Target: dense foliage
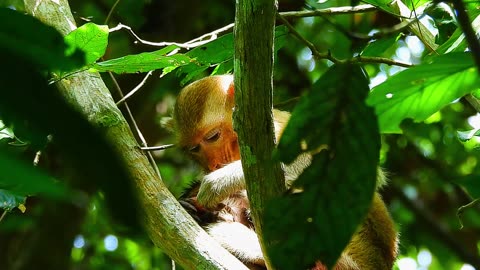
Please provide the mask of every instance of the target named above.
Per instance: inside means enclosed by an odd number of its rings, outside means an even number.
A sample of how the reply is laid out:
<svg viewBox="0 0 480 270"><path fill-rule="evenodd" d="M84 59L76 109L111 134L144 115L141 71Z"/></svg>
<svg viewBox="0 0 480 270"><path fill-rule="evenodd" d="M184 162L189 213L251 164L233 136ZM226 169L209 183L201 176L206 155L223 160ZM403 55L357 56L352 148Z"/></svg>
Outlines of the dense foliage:
<svg viewBox="0 0 480 270"><path fill-rule="evenodd" d="M271 208L279 212L267 213L283 220L266 233L285 235L285 245L274 253L290 252L308 256L322 252L328 260L335 260L368 207L378 157L389 176L389 185L381 191L401 234L400 254L396 269L480 269L480 207L476 200L480 198L478 139L480 103L477 98L480 65L479 58L480 13L478 2L455 0L451 2L366 0L353 11L351 1L286 1L280 1L275 36L274 100L277 108L293 111L291 122L279 147L278 157L290 161L306 143L312 150L327 144L338 152L338 157L328 170L322 157L314 161L315 166L299 179L317 200L315 205L305 198L286 198ZM8 269L27 261L39 250L51 250L57 260L65 261L76 269L169 269L171 262L161 250L154 248L149 239L138 227L137 208L122 166L135 166L118 161L103 137L59 97L54 88L56 82L80 70L100 71L125 115L129 115L116 88L128 96L127 103L140 130L150 145L166 145L174 142L174 138L161 124L161 118L169 115L175 95L182 85L203 76L233 72L234 47L230 24L234 19L234 2L218 1L118 1L70 1L79 28L64 38L53 29L22 13L22 2L11 0L0 11L0 54L2 58L0 107L0 269ZM176 148L155 152L155 159L165 183L176 197L195 178L198 171ZM314 218L330 221L318 226L307 226L295 221L317 208L327 209ZM70 182L70 169L79 165L86 171ZM66 228L74 238L63 238L55 233L57 228ZM280 255L273 258L291 264L298 256L285 257ZM103 124L114 120L106 113ZM318 182L318 175L324 176L326 181ZM202 39L191 40L207 33Z"/></svg>

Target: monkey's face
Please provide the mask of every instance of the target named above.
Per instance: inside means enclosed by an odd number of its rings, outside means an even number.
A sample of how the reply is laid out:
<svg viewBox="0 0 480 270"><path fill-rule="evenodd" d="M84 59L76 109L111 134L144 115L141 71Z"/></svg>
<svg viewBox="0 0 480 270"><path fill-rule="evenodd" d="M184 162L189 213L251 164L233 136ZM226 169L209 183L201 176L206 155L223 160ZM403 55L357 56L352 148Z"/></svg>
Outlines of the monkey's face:
<svg viewBox="0 0 480 270"><path fill-rule="evenodd" d="M193 136L192 145L186 147L189 154L196 161L208 172L214 171L232 162L240 159L239 149L237 135L234 131L231 124L225 122L221 122L213 126L206 127Z"/></svg>

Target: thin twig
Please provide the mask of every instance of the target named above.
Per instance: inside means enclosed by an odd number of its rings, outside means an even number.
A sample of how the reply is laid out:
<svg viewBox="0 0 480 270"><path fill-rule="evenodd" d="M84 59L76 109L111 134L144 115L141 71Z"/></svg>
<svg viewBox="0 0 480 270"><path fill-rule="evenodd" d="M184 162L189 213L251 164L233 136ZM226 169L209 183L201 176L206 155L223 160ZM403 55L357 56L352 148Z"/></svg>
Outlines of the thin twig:
<svg viewBox="0 0 480 270"><path fill-rule="evenodd" d="M331 59L332 58L330 54L320 53L315 46L315 45L306 39L301 35L296 30L282 15L278 14L278 17L290 31L293 35L308 47L311 51L314 56L321 59L328 59L335 63L337 62Z"/></svg>
<svg viewBox="0 0 480 270"><path fill-rule="evenodd" d="M452 236L449 230L441 223L430 214L430 212L417 202L407 197L403 191L399 188L395 186L391 185L390 190L394 193L395 197L399 199L405 206L413 212L417 220L421 224L426 228L428 228L427 232L431 234L437 238L449 248L454 251L461 259L475 267L476 269L480 269L480 260L476 254L465 248L465 245Z"/></svg>
<svg viewBox="0 0 480 270"><path fill-rule="evenodd" d="M164 47L168 46L173 45L186 49L190 49L201 46L212 41L216 39L220 33L225 32L233 28L234 24L232 23L228 25L216 30L184 43L170 42L152 42L141 39L130 27L120 23L115 27L110 29L110 32L118 31L122 29L126 29L136 40L142 44L147 45L159 47Z"/></svg>
<svg viewBox="0 0 480 270"><path fill-rule="evenodd" d="M153 42L142 39L128 26L120 23L117 26L110 29L110 32L113 32L125 29L141 44L153 46L158 47L163 47L173 45L186 49L190 49L201 46L217 38L219 34L230 30L234 27L233 23L227 25L223 27L189 41L184 43L172 42ZM322 15L326 14L335 15L368 12L376 10L376 7L366 4L365 5L351 6L338 7L315 10L307 11L280 12L280 15L286 17L292 18L309 17Z"/></svg>
<svg viewBox="0 0 480 270"><path fill-rule="evenodd" d="M457 17L458 22L464 34L470 49L475 62L477 66L477 70L480 74L480 43L473 29L468 15L465 10L466 8L462 0L452 0L453 5L456 11Z"/></svg>
<svg viewBox="0 0 480 270"><path fill-rule="evenodd" d="M338 30L347 36L354 39L361 40L376 40L381 38L390 36L398 33L408 28L415 23L419 21L420 17L413 19L406 19L395 25L391 27L382 29L372 34L365 34L356 32L352 32L345 29L340 25L330 19L326 16L322 16L323 19L332 25ZM423 14L420 16L424 16Z"/></svg>
<svg viewBox="0 0 480 270"><path fill-rule="evenodd" d="M310 17L322 15L326 14L335 15L346 14L357 13L368 12L378 10L375 6L367 4L363 4L365 5L351 6L335 7L323 9L304 11L298 11L280 12L280 15L286 18L293 18Z"/></svg>
<svg viewBox="0 0 480 270"><path fill-rule="evenodd" d="M5 216L6 216L7 212L5 209L0 217L0 223L2 221Z"/></svg>
<svg viewBox="0 0 480 270"><path fill-rule="evenodd" d="M477 198L469 203L458 208L457 213L457 217L459 221L460 225L460 229L463 229L464 226L463 225L462 219L463 213L467 208L472 208L476 206L476 205L480 203L480 198Z"/></svg>
<svg viewBox="0 0 480 270"><path fill-rule="evenodd" d="M136 132L141 143L141 147L148 147L147 143L133 116L133 115L127 103L126 102L122 105L124 105L127 112L129 118ZM153 157L150 152L146 152L148 158L151 165L156 173L160 179L162 179L161 174L155 161ZM123 98L123 94L119 85L113 74L114 73L108 72L112 80L119 95L119 96Z"/></svg>
<svg viewBox="0 0 480 270"><path fill-rule="evenodd" d="M148 77L152 75L153 71L149 71L141 82L131 91L126 95L121 98L117 103L116 101L116 105L119 106L122 104L134 94L143 87L146 82L148 78Z"/></svg>
<svg viewBox="0 0 480 270"><path fill-rule="evenodd" d="M476 111L480 113L480 100L478 99L474 96L470 94L468 95L466 95L465 98Z"/></svg>
<svg viewBox="0 0 480 270"><path fill-rule="evenodd" d="M335 58L330 52L326 53L320 53L317 49L314 44L307 40L300 34L296 30L284 17L278 14L278 18L285 24L292 34L308 47L311 51L313 56L317 59L326 59L331 61L334 63L373 63L393 65L404 67L410 67L414 65L406 63L395 61L391 59L387 58L379 57L371 57L357 56L350 59L346 59L344 60Z"/></svg>
<svg viewBox="0 0 480 270"><path fill-rule="evenodd" d="M176 145L172 144L168 144L166 145L159 146L147 147L141 147L141 150L148 152L155 151L163 150L174 147Z"/></svg>
<svg viewBox="0 0 480 270"><path fill-rule="evenodd" d="M111 16L113 13L113 12L116 8L120 1L121 0L117 0L112 7L109 12L104 22L105 26L106 25L109 23Z"/></svg>

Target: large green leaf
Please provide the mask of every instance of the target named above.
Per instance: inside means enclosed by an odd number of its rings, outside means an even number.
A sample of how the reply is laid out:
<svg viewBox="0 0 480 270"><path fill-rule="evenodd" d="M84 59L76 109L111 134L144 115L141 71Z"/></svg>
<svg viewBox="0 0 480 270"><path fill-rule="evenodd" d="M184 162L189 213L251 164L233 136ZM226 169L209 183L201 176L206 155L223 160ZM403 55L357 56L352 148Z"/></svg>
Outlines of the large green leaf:
<svg viewBox="0 0 480 270"><path fill-rule="evenodd" d="M30 60L30 52L25 52L6 47L5 51L0 49L0 58L2 62L0 69L0 80L2 84L0 91L0 118L9 126L14 126L17 135L17 127L23 125L28 134L32 134L40 140L50 134L53 138L52 142L65 173L69 173L68 182L74 189L92 192L99 187L105 194L106 202L110 209L110 213L123 223L134 227L136 231L140 230L137 217L136 198L133 193L132 184L124 163L120 158L120 154L115 151L106 140L99 127L93 127L86 118L70 105L53 85L48 85L44 76L48 71L55 70L63 66L73 66L75 62L72 57L58 56L56 60L46 59L51 55L45 54L36 56L37 62L49 62L50 69L45 70L45 65ZM6 155L0 164L1 181L6 189L37 194L48 188L47 181L39 174L21 166L13 160L11 155ZM106 110L101 115L103 124L114 125L119 119L119 113ZM12 186L10 182L16 180L19 186ZM51 42L38 42L44 46ZM37 143L32 147L40 147L42 144ZM63 44L63 39L54 39ZM40 51L48 51L48 48L41 48ZM76 198L72 197L70 201L75 202ZM35 179L44 179L33 183Z"/></svg>
<svg viewBox="0 0 480 270"><path fill-rule="evenodd" d="M67 199L71 194L65 186L37 168L34 168L33 165L29 165L24 162L14 158L12 154L7 154L4 149L0 154L0 189L6 190L13 192L19 196L36 195L40 195L52 198L61 199ZM0 201L0 205L5 202Z"/></svg>
<svg viewBox="0 0 480 270"><path fill-rule="evenodd" d="M182 85L194 79L204 71L212 66L217 66L216 71L222 74L233 69L233 61L234 51L233 34L229 33L218 38L213 41L192 50L185 54L195 60L188 65L182 67L177 71L181 74L188 74L182 81ZM275 30L275 53L284 46L288 32L287 28L284 26L278 26Z"/></svg>
<svg viewBox="0 0 480 270"><path fill-rule="evenodd" d="M36 19L8 8L0 8L0 51L8 54L10 52L25 56L25 60L42 68L68 71L81 67L84 63L84 56L82 52L78 50L71 51L68 46L64 43L63 38L55 29L42 23ZM69 61L63 61L67 52L71 56Z"/></svg>
<svg viewBox="0 0 480 270"><path fill-rule="evenodd" d="M78 48L85 52L86 58L86 63L89 64L93 63L97 60L104 55L108 44L108 37L109 33L108 26L104 25L97 25L93 23L88 23L83 25L75 30L69 33L65 38L65 42L69 44L75 48Z"/></svg>
<svg viewBox="0 0 480 270"><path fill-rule="evenodd" d="M101 72L129 73L146 72L159 69L168 68L173 69L190 63L192 59L186 55L182 54L166 55L176 48L176 46L170 46L163 49L151 52L147 52L134 55L130 55L97 63L90 66L95 70Z"/></svg>
<svg viewBox="0 0 480 270"><path fill-rule="evenodd" d="M434 58L432 62L423 64L406 70L395 75L373 89L367 100L368 104L375 107L376 112L379 118L380 130L384 133L396 133L400 132L399 124L406 118L410 118L417 122L422 121L446 105L478 88L480 84L479 77L470 53L453 53Z"/></svg>
<svg viewBox="0 0 480 270"><path fill-rule="evenodd" d="M302 191L271 201L266 210L264 238L274 243L269 252L277 269L307 269L319 260L331 269L369 209L375 188L377 166L379 157L380 141L377 122L373 109L366 106L364 101L369 91L368 82L363 72L358 66L344 65L335 65L326 72L314 85L311 91L301 99L294 110L278 146L279 155L287 164L303 151L320 152L313 156L312 165L306 169L295 183L295 188Z"/></svg>

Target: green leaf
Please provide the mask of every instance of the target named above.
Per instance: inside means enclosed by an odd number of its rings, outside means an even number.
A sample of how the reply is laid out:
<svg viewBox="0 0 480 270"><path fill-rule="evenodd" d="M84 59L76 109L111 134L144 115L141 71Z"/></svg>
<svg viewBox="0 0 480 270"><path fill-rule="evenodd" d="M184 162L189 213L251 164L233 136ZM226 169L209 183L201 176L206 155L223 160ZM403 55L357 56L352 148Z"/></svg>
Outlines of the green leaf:
<svg viewBox="0 0 480 270"><path fill-rule="evenodd" d="M0 208L7 211L10 211L19 206L25 204L26 197L24 196L18 195L7 190L0 189Z"/></svg>
<svg viewBox="0 0 480 270"><path fill-rule="evenodd" d="M63 166L68 169L68 173L75 175L67 178L73 189L91 192L98 188L104 192L106 203L111 213L117 220L138 232L140 230L137 207L137 201L131 185L132 183L123 160L105 139L101 128L92 126L85 117L75 108L70 105L53 85L48 85L42 72L20 54L5 54L0 50L2 62L0 76L4 89L15 89L15 91L0 91L0 118L7 123L12 123L16 126L23 123L26 129L40 138L45 138L50 133L54 139L52 143ZM20 180L28 185L24 187L9 186L7 189L15 188L23 192L36 193L45 191L46 187L42 185L46 180L34 183L28 178L33 176L41 179L40 176L34 176L34 172L11 161L7 157L1 160L0 170L2 177L0 181L6 185L9 181ZM115 125L121 116L114 112L106 110L101 112L102 124L109 125ZM77 197L70 197L73 203ZM69 61L65 56L63 61Z"/></svg>
<svg viewBox="0 0 480 270"><path fill-rule="evenodd" d="M383 56L388 50L390 48L397 42L401 35L396 35L398 36L393 36L388 38L380 39L373 41L369 43L368 44L362 52L361 55L366 57L371 56Z"/></svg>
<svg viewBox="0 0 480 270"><path fill-rule="evenodd" d="M391 5L395 1L387 0L365 0L361 1L372 5L381 9L382 10L392 14L397 15L399 14L395 7Z"/></svg>
<svg viewBox="0 0 480 270"><path fill-rule="evenodd" d="M444 3L431 3L425 10L425 14L431 17L435 25L438 30L438 34L436 36L436 44L443 44L453 33L457 28L457 24L454 16L454 12L451 7Z"/></svg>
<svg viewBox="0 0 480 270"><path fill-rule="evenodd" d="M229 33L218 38L202 46L196 48L185 54L194 60L188 65L186 65L178 69L178 74L188 74L182 81L183 85L194 79L199 75L203 74L203 72L212 66L222 65L215 71L219 74L223 74L227 71L233 70L233 59L234 51L233 34ZM284 46L288 33L286 26L279 26L275 28L275 53Z"/></svg>
<svg viewBox="0 0 480 270"><path fill-rule="evenodd" d="M373 109L366 106L364 101L369 91L368 82L363 72L358 66L344 65L334 65L314 85L312 91L303 96L294 110L278 146L278 156L287 163L304 151L319 152L313 156L312 164L308 167L294 184L294 189L303 191L273 200L266 208L265 229L264 235L266 240L276 244L272 245L269 253L277 269L309 269L318 259L331 269L369 210L375 187L380 145L380 139L377 122Z"/></svg>
<svg viewBox="0 0 480 270"><path fill-rule="evenodd" d="M474 130L464 131L457 131L457 135L460 141L464 142L468 141L474 137L475 136L479 136L480 134L480 129L472 129Z"/></svg>
<svg viewBox="0 0 480 270"><path fill-rule="evenodd" d="M3 122L3 121L0 120L0 140L1 142L4 138L5 139L9 141L15 138L15 136L12 130L6 126Z"/></svg>
<svg viewBox="0 0 480 270"><path fill-rule="evenodd" d="M375 107L376 112L379 118L380 129L382 133L396 133L400 132L399 124L406 118L411 118L417 122L423 121L446 105L478 88L480 80L470 53L453 53L434 58L432 62L413 67L395 75L373 89L367 100L368 104Z"/></svg>
<svg viewBox="0 0 480 270"><path fill-rule="evenodd" d="M24 162L11 157L14 156L6 153L4 149L0 154L0 189L8 190L15 193L17 196L40 195L50 198L61 199L67 199L71 193L64 185L56 181L51 177L37 168L34 168L33 165L29 165Z"/></svg>
<svg viewBox="0 0 480 270"><path fill-rule="evenodd" d="M449 39L436 49L434 53L435 55L439 54L443 54L455 52L464 52L468 45L462 30L461 28L457 28L450 37ZM480 10L475 12L469 12L473 29L477 29L477 35L480 34L480 20Z"/></svg>
<svg viewBox="0 0 480 270"><path fill-rule="evenodd" d="M78 50L71 52L68 62L65 56L69 47L64 43L63 38L55 29L42 23L36 19L8 8L0 8L0 51L7 53L14 53L23 57L29 62L33 63L41 69L69 71L84 65L84 56L82 52Z"/></svg>
<svg viewBox="0 0 480 270"><path fill-rule="evenodd" d="M101 58L104 54L106 50L108 44L108 40L109 32L108 26L104 25L99 25L92 23L88 23L83 25L75 30L69 33L65 38L65 42L70 45L74 48L78 48L85 52L86 58L86 64L90 64Z"/></svg>
<svg viewBox="0 0 480 270"><path fill-rule="evenodd" d="M182 54L176 54L169 56L166 55L173 50L176 46L172 46L152 52L141 53L134 55L130 55L118 58L97 63L92 65L92 68L100 72L130 73L145 72L151 71L164 68L176 68L190 63L192 60L189 56Z"/></svg>

